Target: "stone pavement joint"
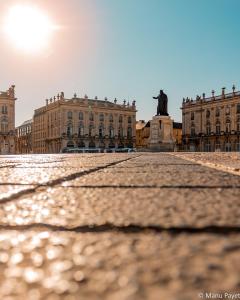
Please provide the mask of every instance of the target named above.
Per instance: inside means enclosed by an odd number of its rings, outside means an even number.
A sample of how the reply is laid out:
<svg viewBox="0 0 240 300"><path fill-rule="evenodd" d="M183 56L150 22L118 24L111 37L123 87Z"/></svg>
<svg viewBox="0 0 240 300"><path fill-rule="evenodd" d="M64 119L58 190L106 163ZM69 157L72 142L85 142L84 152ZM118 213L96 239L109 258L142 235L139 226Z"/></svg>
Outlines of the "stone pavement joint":
<svg viewBox="0 0 240 300"><path fill-rule="evenodd" d="M218 153L214 153L214 156L210 153L207 152L203 153L196 152L194 153L191 152L187 153L176 152L171 154L171 155L188 160L190 162L196 163L200 165L206 166L220 171L223 171L231 173L235 175L240 175L240 153L236 152Z"/></svg>
<svg viewBox="0 0 240 300"><path fill-rule="evenodd" d="M157 184L151 185L129 185L125 184L127 185L117 185L116 187L122 189L130 188L137 189L156 189L154 188L161 189L240 189L240 185L223 185L225 186L219 185L192 185L155 185ZM78 189L85 188L102 189L106 189L115 187L114 185L104 185L100 184L102 185L86 185L76 186L72 185L62 186L64 188L73 188ZM46 185L41 185L44 186Z"/></svg>
<svg viewBox="0 0 240 300"><path fill-rule="evenodd" d="M169 227L165 227L157 225L147 225L149 226L133 225L119 226L112 224L108 223L101 225L89 225L73 227L69 228L70 227L59 226L50 224L42 223L33 223L26 225L0 225L0 230L11 230L18 231L35 230L33 229L42 230L61 231L71 232L88 233L118 232L127 233L131 234L134 233L145 233L150 232L161 233L166 232L171 235L176 235L184 233L191 234L203 234L201 233L210 234L222 235L226 236L235 233L240 233L240 226L211 226L193 227L185 226Z"/></svg>
<svg viewBox="0 0 240 300"><path fill-rule="evenodd" d="M1 164L0 169L3 168L7 168L5 167L12 169L10 168L14 168L18 166L16 165L2 165ZM19 163L19 165L20 165L20 164Z"/></svg>
<svg viewBox="0 0 240 300"><path fill-rule="evenodd" d="M142 155L136 155L138 156L131 157L110 163L106 165L100 166L93 168L88 169L90 170L83 170L79 172L74 173L67 176L61 177L57 179L47 182L49 183L43 184L37 184L35 188L26 189L11 195L11 196L3 198L0 200L0 204L2 204L15 200L20 197L26 195L33 193L38 191L39 188L46 187L54 187L54 186L62 183L68 181L87 175L91 174L98 171L105 169L109 167L115 166L118 164L129 161L130 160L137 157L139 157ZM15 183L16 186L19 183ZM11 185L10 182L9 185Z"/></svg>

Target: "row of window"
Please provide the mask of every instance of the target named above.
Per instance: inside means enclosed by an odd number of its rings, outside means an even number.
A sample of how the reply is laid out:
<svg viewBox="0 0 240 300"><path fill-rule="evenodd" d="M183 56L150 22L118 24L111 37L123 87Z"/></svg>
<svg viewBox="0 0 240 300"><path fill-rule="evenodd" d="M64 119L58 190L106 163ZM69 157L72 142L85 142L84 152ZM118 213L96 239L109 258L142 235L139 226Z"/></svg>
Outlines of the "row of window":
<svg viewBox="0 0 240 300"><path fill-rule="evenodd" d="M67 127L67 136L69 137L73 135L73 128L72 124L69 124ZM103 126L100 126L98 130L98 134L100 138L103 138L105 134L104 128ZM79 137L83 137L84 135L84 127L82 124L78 129L78 135ZM108 134L110 138L113 138L115 135L114 129L113 127L109 127L109 130L107 134ZM94 128L91 124L88 128L89 129L88 132L89 137L93 136L93 132ZM129 127L127 129L127 137L130 138L132 137L132 129L133 128ZM118 130L118 137L123 137L123 129L121 126Z"/></svg>
<svg viewBox="0 0 240 300"><path fill-rule="evenodd" d="M215 116L218 117L220 116L221 109L218 106L215 111ZM206 111L206 118L210 118L211 114L211 112L208 108ZM230 115L230 108L228 105L225 110L225 114L228 115ZM238 103L237 106L236 113L239 114L240 114L240 103ZM194 120L195 118L195 113L193 112L191 112L191 120Z"/></svg>
<svg viewBox="0 0 240 300"><path fill-rule="evenodd" d="M23 136L27 134L31 133L32 129L31 126L27 126L25 127L20 127L18 130L18 136Z"/></svg>
<svg viewBox="0 0 240 300"><path fill-rule="evenodd" d="M99 114L99 121L103 123L105 118L103 113ZM67 113L67 117L68 119L72 119L73 117L73 113L74 112L70 111ZM90 121L94 121L94 116L93 112L90 112L89 115L89 119ZM84 120L84 116L83 112L79 112L79 120ZM113 122L114 120L113 116L111 113L108 118L109 122ZM122 123L123 121L123 117L121 114L118 119L119 123ZM132 119L130 115L128 118L128 123L132 123Z"/></svg>
<svg viewBox="0 0 240 300"><path fill-rule="evenodd" d="M225 131L227 133L231 133L232 128L231 127L231 121L229 120L227 120L225 126L226 124ZM216 134L220 134L221 132L221 126L220 122L217 122L215 126L215 132ZM211 134L212 130L211 124L209 123L207 123L206 128L206 134L209 135ZM195 126L196 125L192 124L191 129L191 135L194 136L196 135ZM236 130L240 132L240 121L238 121Z"/></svg>
<svg viewBox="0 0 240 300"><path fill-rule="evenodd" d="M234 150L236 151L240 151L240 142L236 142L236 144L234 145L229 142L223 143L219 142L221 141L216 141L216 143L215 145L210 143L210 141L209 141L204 144L204 151L208 152L217 151L222 151L230 152Z"/></svg>

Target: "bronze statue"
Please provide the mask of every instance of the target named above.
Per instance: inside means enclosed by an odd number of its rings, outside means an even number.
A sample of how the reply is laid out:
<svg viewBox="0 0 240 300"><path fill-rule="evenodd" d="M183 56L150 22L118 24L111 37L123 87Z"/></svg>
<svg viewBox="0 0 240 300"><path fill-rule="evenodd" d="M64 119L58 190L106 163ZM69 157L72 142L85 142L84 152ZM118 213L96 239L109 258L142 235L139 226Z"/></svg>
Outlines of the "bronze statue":
<svg viewBox="0 0 240 300"><path fill-rule="evenodd" d="M153 99L158 99L157 116L160 115L166 116L170 115L168 113L168 99L167 95L162 91L164 90L160 90L160 94L156 97L153 97Z"/></svg>

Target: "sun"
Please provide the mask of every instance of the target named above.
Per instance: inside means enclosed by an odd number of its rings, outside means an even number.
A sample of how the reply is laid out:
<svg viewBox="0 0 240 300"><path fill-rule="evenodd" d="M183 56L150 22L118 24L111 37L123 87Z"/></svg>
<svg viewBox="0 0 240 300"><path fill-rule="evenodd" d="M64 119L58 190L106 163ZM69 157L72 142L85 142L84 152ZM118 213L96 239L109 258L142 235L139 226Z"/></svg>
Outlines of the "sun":
<svg viewBox="0 0 240 300"><path fill-rule="evenodd" d="M48 47L52 34L55 29L55 27L49 18L46 13L45 13L37 7L33 6L21 5L17 5L10 8L7 14L5 19L3 28L6 35L9 40L14 46L23 51L28 53L32 53L39 52Z"/></svg>

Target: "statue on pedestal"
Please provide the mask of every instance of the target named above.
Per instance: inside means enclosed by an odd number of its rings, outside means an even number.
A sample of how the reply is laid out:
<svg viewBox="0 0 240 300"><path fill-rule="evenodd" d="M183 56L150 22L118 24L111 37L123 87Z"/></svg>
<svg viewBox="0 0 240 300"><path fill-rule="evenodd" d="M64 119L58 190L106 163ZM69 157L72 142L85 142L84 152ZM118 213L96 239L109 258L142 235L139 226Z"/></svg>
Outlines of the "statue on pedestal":
<svg viewBox="0 0 240 300"><path fill-rule="evenodd" d="M162 115L162 116L166 116L170 115L168 113L168 106L167 108L168 103L168 99L167 95L162 91L164 90L160 90L160 94L156 97L153 97L153 99L157 99L158 100L157 115L157 116Z"/></svg>
<svg viewBox="0 0 240 300"><path fill-rule="evenodd" d="M15 98L15 85L12 85L8 90L8 94L11 98Z"/></svg>

